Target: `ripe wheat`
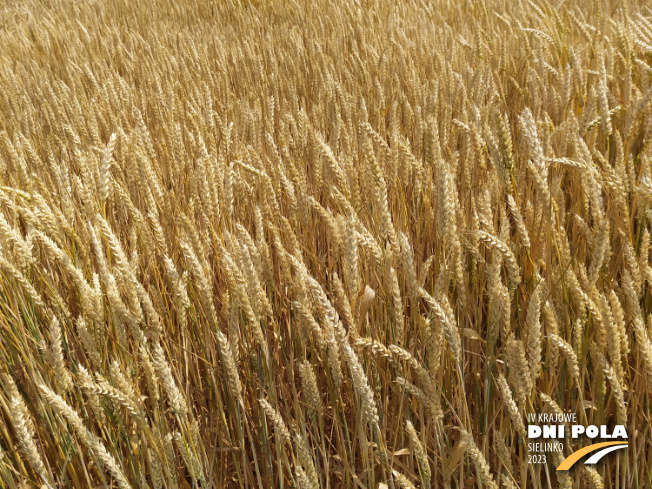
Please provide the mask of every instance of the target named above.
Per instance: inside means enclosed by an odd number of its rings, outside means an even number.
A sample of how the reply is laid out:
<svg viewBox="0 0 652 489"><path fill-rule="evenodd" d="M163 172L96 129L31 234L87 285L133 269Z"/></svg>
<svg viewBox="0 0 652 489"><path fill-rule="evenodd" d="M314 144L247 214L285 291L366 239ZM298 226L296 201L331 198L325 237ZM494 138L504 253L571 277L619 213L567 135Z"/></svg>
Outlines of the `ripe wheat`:
<svg viewBox="0 0 652 489"><path fill-rule="evenodd" d="M652 403L652 267L649 256L652 221L652 13L644 1L438 0L387 2L146 0L140 1L7 0L0 10L0 475L1 487L166 487L324 487L467 487L602 488L649 487L652 479L649 423ZM625 425L631 444L594 467L556 473L556 465L585 442L565 437L563 452L550 454L545 464L528 464L527 419L537 413L575 413L584 425Z"/></svg>

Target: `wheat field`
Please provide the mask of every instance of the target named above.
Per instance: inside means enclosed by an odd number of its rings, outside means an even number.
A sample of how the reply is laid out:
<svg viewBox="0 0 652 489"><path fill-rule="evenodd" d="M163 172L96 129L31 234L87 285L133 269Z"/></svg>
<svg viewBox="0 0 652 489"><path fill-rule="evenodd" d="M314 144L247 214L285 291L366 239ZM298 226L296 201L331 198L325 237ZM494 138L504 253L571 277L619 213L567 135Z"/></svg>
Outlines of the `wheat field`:
<svg viewBox="0 0 652 489"><path fill-rule="evenodd" d="M258 1L245 4L231 0L5 0L0 8L0 486L8 488L349 488L353 489L462 488L651 488L652 481L652 270L650 248L652 221L652 10L643 1L579 0ZM566 473L555 469L566 456L592 440L565 438L562 452L547 452L544 463L531 463L527 415L575 413L579 425L625 425L629 445L595 465L579 464Z"/></svg>

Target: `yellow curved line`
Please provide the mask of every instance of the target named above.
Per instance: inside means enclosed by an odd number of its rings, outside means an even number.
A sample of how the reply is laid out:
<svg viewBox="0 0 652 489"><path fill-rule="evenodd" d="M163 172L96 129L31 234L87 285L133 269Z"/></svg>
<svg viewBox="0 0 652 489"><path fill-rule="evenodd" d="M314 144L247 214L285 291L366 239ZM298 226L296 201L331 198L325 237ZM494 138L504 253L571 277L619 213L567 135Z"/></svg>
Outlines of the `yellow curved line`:
<svg viewBox="0 0 652 489"><path fill-rule="evenodd" d="M557 467L556 471L564 471L568 470L581 458L589 453L602 448L615 445L628 445L628 442L602 442L604 443L593 444L576 451L569 456Z"/></svg>

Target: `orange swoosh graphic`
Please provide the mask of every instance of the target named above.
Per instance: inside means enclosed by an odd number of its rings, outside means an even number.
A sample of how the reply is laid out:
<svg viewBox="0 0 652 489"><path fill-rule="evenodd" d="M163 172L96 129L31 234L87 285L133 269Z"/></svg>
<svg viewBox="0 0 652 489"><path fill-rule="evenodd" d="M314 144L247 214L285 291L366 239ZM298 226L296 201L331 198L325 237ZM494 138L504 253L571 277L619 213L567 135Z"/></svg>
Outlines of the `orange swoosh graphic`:
<svg viewBox="0 0 652 489"><path fill-rule="evenodd" d="M568 470L581 458L589 453L602 448L615 445L627 445L627 442L604 442L601 443L590 445L579 450L573 453L568 457L557 467L556 471L564 471Z"/></svg>

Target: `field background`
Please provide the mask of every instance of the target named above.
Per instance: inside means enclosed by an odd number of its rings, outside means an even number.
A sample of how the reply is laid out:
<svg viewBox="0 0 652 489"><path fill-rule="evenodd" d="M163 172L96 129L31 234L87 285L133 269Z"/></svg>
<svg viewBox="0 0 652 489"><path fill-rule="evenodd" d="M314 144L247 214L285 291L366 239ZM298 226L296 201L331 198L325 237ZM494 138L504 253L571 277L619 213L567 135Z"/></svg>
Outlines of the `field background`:
<svg viewBox="0 0 652 489"><path fill-rule="evenodd" d="M305 1L269 2L5 0L0 7L0 482L3 487L246 488L651 488L652 272L649 256L652 207L652 13L643 1ZM630 444L595 466L579 464L566 474L554 470L565 456L593 440L568 440L563 453L548 453L545 464L528 464L526 414L576 412L580 424L626 424Z"/></svg>

